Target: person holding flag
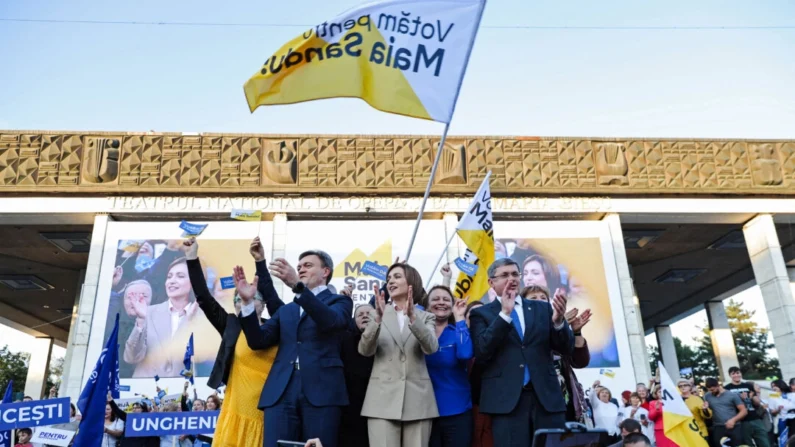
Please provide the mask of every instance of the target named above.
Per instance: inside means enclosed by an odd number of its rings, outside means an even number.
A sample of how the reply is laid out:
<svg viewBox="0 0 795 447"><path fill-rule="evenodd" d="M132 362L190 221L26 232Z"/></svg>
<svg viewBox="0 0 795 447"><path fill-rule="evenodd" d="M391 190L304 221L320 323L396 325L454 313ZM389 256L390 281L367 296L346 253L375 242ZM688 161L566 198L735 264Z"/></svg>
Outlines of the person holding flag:
<svg viewBox="0 0 795 447"><path fill-rule="evenodd" d="M192 359L194 355L194 338L192 332L187 343L186 349L183 360L183 364L185 368L179 374L184 377L189 381L191 385L195 385L194 377L193 364Z"/></svg>
<svg viewBox="0 0 795 447"><path fill-rule="evenodd" d="M693 415L675 386L672 380L661 362L658 362L658 375L660 379L661 393L661 399L651 403L650 418L655 419L652 415L656 410L662 413L662 421L664 436L660 437L655 433L656 442L659 447L671 446L688 447L708 447L708 443L702 436Z"/></svg>
<svg viewBox="0 0 795 447"><path fill-rule="evenodd" d="M120 397L118 370L119 370L118 354L119 348L118 340L119 314L117 314L114 328L77 402L77 406L82 416L78 432L74 441L74 445L80 447L104 447L103 442L109 429L105 426L106 417L113 412L107 403L109 391L112 398L116 399Z"/></svg>

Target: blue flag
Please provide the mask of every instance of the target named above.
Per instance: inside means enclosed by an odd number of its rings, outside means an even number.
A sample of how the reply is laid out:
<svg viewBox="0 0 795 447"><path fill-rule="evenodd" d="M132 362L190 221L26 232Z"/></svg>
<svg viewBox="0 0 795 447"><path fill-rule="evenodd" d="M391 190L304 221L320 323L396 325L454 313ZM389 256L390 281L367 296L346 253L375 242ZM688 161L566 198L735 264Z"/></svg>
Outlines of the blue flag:
<svg viewBox="0 0 795 447"><path fill-rule="evenodd" d="M2 402L3 404L7 404L12 403L13 387L13 380L10 380L7 386ZM11 447L10 441L11 435L11 431L0 432L0 447Z"/></svg>
<svg viewBox="0 0 795 447"><path fill-rule="evenodd" d="M114 328L77 402L77 406L82 415L78 433L74 439L74 445L82 447L101 447L104 431L104 418L108 392L114 393L110 386L115 385L115 392L118 396L118 340L119 316L117 313Z"/></svg>
<svg viewBox="0 0 795 447"><path fill-rule="evenodd" d="M194 384L194 378L192 372L192 357L194 354L194 344L193 333L192 333L187 344L183 362L185 368L181 371L180 375L187 378L191 384Z"/></svg>

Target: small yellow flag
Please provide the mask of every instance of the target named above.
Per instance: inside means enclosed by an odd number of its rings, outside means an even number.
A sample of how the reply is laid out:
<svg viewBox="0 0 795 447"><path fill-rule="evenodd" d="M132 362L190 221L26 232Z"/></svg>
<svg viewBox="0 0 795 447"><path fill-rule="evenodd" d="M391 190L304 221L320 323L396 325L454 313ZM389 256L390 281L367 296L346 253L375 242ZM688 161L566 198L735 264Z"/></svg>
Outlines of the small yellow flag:
<svg viewBox="0 0 795 447"><path fill-rule="evenodd" d="M242 221L260 221L262 218L262 210L237 210L233 209L231 213L231 218Z"/></svg>

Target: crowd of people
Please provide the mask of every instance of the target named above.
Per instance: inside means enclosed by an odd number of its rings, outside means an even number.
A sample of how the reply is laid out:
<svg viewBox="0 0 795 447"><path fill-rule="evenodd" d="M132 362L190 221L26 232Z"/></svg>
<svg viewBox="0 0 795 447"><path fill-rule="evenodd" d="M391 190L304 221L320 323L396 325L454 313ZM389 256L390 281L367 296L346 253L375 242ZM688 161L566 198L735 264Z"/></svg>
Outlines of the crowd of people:
<svg viewBox="0 0 795 447"><path fill-rule="evenodd" d="M591 355L582 331L592 318L591 310L568 309L565 288L553 290L526 278L534 273L510 257L499 258L487 269L492 298L468 302L456 299L450 288L451 272L448 266L442 268L443 283L425 291L420 273L408 263L397 261L389 267L383 287L374 287L372 300L353 309L350 287L337 294L328 288L334 269L332 258L320 249L301 253L296 269L283 258L267 264L259 237L249 244L257 273L250 281L243 267L233 268L235 313L228 313L212 294L199 258L199 243L191 237L178 249L184 256L169 261L169 265L183 265L197 306L223 339L207 383L213 390L225 385L224 402L215 394L204 400L189 397L187 383L181 401L158 406L144 399L123 410L108 398L103 446L204 446L206 441L193 436L124 437L125 412L221 410L212 445L276 447L278 440L297 441L316 446L431 447L531 446L535 430L564 429L567 421L607 432L605 446L674 446L663 431L664 403L658 378L629 390L610 390L598 381L585 390L574 371L589 366ZM711 446L776 446L776 436L786 428L795 434L795 379L788 385L779 379L770 385L776 393L764 400L758 387L743 381L739 368L733 368L728 385L709 378L701 388L684 379L676 384L693 417L692 425ZM288 304L276 293L272 276L282 281L295 294ZM20 430L17 437L24 447L25 433ZM262 318L266 308L271 318Z"/></svg>

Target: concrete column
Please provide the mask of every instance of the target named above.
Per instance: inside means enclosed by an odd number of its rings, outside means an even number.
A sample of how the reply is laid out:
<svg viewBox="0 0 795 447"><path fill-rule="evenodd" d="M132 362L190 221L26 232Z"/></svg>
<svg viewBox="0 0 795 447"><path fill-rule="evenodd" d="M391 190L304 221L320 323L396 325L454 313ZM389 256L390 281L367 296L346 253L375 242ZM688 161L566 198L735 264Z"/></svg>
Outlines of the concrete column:
<svg viewBox="0 0 795 447"><path fill-rule="evenodd" d="M724 306L723 301L713 301L705 304L713 349L718 366L719 376L720 383L726 383L731 380L728 371L733 366L739 366L735 345Z"/></svg>
<svg viewBox="0 0 795 447"><path fill-rule="evenodd" d="M64 379L61 386L60 397L70 397L73 402L77 401L84 385L83 377L86 360L88 344L99 280L104 251L107 227L112 218L106 214L99 214L95 216L88 261L86 266L84 279L77 308L77 315L73 315L64 367Z"/></svg>
<svg viewBox="0 0 795 447"><path fill-rule="evenodd" d="M679 373L680 369L676 352L674 338L670 326L667 325L655 326L655 331L662 362L669 375L674 382L678 381L680 376Z"/></svg>
<svg viewBox="0 0 795 447"><path fill-rule="evenodd" d="M627 332L632 363L637 383L648 383L652 375L650 370L647 349L645 342L645 334L638 301L636 297L627 259L619 214L612 213L605 216L603 220L608 224L609 231L612 242L619 280L623 312L623 316L626 322Z"/></svg>
<svg viewBox="0 0 795 447"><path fill-rule="evenodd" d="M64 360L64 368L61 380L59 394L66 391L66 385L69 381L69 372L66 366L70 363L73 351L72 349L68 349L74 342L76 332L78 317L78 309L79 309L81 293L85 278L86 270L84 268L79 272L78 281L75 288L75 298L72 310L70 324L70 328L67 343L67 348Z"/></svg>
<svg viewBox="0 0 795 447"><path fill-rule="evenodd" d="M770 329L773 336L775 346L780 347L778 353L781 370L784 377L795 377L795 352L789 349L795 342L795 301L793 290L787 270L772 215L768 214L761 214L745 224L743 231L755 278L761 292L770 323Z"/></svg>
<svg viewBox="0 0 795 447"><path fill-rule="evenodd" d="M272 259L281 258L286 258L287 236L287 215L283 213L274 214L273 221ZM293 294L289 291L281 280L273 276L274 288L282 299L292 301Z"/></svg>
<svg viewBox="0 0 795 447"><path fill-rule="evenodd" d="M27 348L30 354L30 358L28 364L27 378L25 384L24 394L31 397L35 400L43 399L45 392L45 388L47 379L49 375L49 364L51 356L53 343L53 338L50 337L34 338L30 343Z"/></svg>
<svg viewBox="0 0 795 447"><path fill-rule="evenodd" d="M454 213L446 213L443 217L445 232L447 240L456 233L456 229L458 224L458 216ZM460 255L458 239L454 239L447 248L446 258L448 258L442 262L452 263ZM432 272L434 275L436 272Z"/></svg>

